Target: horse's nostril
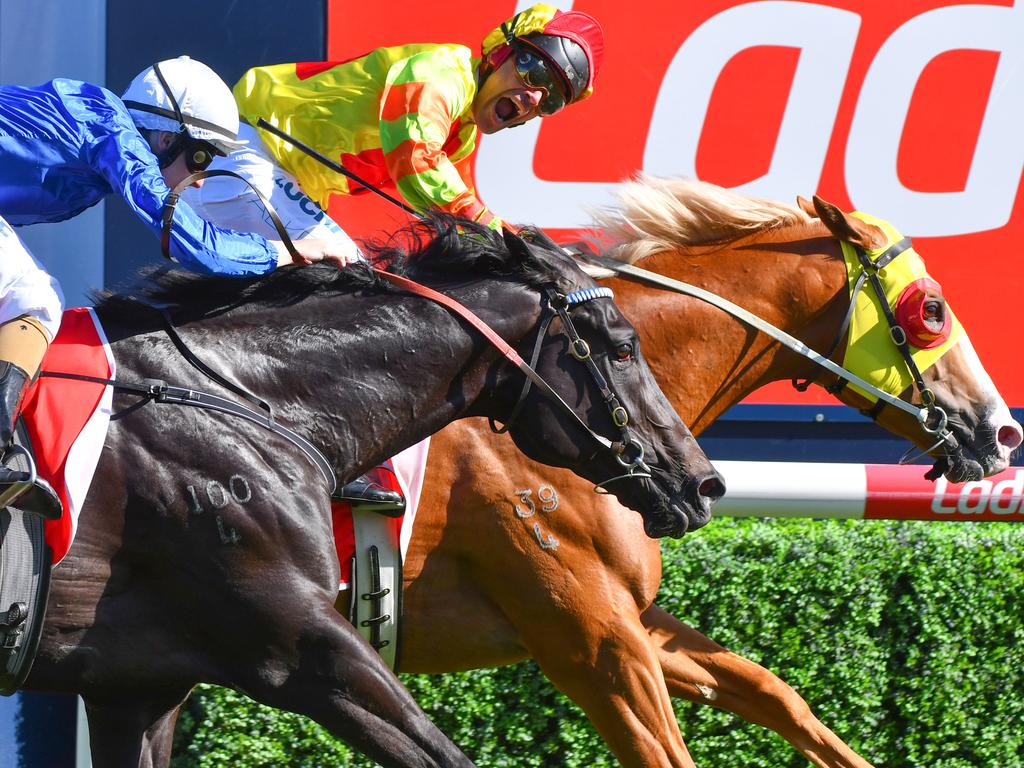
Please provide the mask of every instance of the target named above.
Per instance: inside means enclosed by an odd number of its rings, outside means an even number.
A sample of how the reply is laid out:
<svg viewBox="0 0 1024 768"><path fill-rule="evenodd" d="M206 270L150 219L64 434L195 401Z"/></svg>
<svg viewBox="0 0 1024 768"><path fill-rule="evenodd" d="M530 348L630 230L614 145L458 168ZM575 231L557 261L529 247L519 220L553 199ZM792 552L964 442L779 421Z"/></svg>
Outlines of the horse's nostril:
<svg viewBox="0 0 1024 768"><path fill-rule="evenodd" d="M1020 446L1024 436L1021 432L1021 428L1015 424L1010 425L1004 425L999 428L997 437L999 444L1012 450Z"/></svg>
<svg viewBox="0 0 1024 768"><path fill-rule="evenodd" d="M724 483L721 477L716 474L708 476L701 480L698 486L698 493L700 497L707 498L713 503L720 499L724 495L726 491Z"/></svg>

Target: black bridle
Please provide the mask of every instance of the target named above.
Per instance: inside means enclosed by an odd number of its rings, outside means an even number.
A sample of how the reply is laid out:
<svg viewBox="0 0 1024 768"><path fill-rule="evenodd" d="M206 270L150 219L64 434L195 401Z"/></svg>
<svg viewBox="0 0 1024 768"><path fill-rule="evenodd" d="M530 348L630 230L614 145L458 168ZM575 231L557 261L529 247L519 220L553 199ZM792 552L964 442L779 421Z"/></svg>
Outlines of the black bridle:
<svg viewBox="0 0 1024 768"><path fill-rule="evenodd" d="M619 431L619 441L610 445L618 462L627 470L625 474L614 476L595 485L595 490L602 489L611 482L622 479L651 477L651 470L644 460L644 447L630 434L628 413L608 384L606 379L592 358L589 344L580 336L573 323L569 311L571 307L599 298L614 298L611 289L604 287L594 287L563 294L551 288L545 289L546 306L550 311L539 324L533 351L529 365L535 369L548 327L556 316L561 319L563 333L568 337L570 354L578 361L584 364L600 393L615 426ZM524 382L516 403L502 427L498 427L494 418L488 418L492 431L500 434L508 431L522 410L533 381L529 376ZM596 434L587 427L591 435Z"/></svg>

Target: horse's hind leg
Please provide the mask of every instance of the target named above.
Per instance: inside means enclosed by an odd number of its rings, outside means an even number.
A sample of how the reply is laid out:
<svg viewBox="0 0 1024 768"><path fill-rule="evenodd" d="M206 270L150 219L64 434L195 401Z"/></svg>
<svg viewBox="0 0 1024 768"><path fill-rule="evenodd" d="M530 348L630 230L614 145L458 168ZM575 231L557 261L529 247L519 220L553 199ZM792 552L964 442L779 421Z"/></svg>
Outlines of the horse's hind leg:
<svg viewBox="0 0 1024 768"><path fill-rule="evenodd" d="M101 701L86 698L85 702L88 721L93 768L166 768L170 763L173 732L181 704L187 696L188 688L140 695L135 693Z"/></svg>
<svg viewBox="0 0 1024 768"><path fill-rule="evenodd" d="M653 604L641 615L659 656L665 680L671 695L714 706L734 713L745 720L774 730L818 768L871 768L871 764L858 755L814 716L807 703L787 684L767 669L724 648Z"/></svg>
<svg viewBox="0 0 1024 768"><path fill-rule="evenodd" d="M348 622L339 616L330 602L324 601L317 610L306 613L289 666L282 665L280 656L267 658L248 669L236 670L234 679L249 696L267 705L300 713L315 720L336 736L385 767L418 768L441 766L472 768L473 764L429 719L397 678Z"/></svg>

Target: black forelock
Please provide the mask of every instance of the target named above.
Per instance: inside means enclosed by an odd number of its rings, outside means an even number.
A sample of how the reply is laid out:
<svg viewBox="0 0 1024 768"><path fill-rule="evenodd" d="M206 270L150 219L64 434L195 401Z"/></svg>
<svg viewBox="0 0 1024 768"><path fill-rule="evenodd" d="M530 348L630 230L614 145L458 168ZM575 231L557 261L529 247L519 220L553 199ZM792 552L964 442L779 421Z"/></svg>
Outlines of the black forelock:
<svg viewBox="0 0 1024 768"><path fill-rule="evenodd" d="M513 277L534 288L564 281L565 264L569 261L558 246L540 230L526 229L519 234L529 245L530 257L522 259L511 253L501 234L474 222L438 213L424 216L383 241L364 245L366 255L372 265L428 285L486 277ZM399 291L362 262L340 270L328 264L279 269L266 275L251 277L203 275L177 268L151 267L140 271L130 283L117 289L98 292L93 295L98 309L136 311L139 301L200 316L216 315L241 307L265 308L292 305L313 294L337 294L362 290L386 293Z"/></svg>

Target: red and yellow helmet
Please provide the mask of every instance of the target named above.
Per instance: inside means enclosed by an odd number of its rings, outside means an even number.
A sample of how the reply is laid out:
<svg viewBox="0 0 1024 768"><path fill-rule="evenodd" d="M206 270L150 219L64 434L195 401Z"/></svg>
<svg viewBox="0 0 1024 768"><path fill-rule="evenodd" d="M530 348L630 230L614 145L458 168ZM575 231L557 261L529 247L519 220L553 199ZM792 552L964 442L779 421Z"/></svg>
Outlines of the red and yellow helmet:
<svg viewBox="0 0 1024 768"><path fill-rule="evenodd" d="M516 55L517 69L530 85L530 62L537 58L556 76L560 87L564 92L558 99L564 104L577 102L591 95L595 78L603 59L604 45L603 31L596 19L580 11L562 11L548 4L540 3L520 12L487 35L482 44L483 65L482 73L492 72L511 56ZM558 109L544 110L550 112Z"/></svg>

